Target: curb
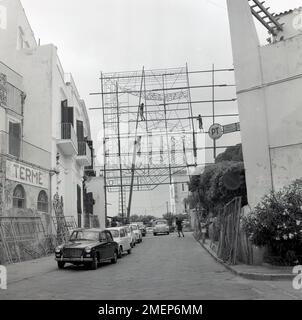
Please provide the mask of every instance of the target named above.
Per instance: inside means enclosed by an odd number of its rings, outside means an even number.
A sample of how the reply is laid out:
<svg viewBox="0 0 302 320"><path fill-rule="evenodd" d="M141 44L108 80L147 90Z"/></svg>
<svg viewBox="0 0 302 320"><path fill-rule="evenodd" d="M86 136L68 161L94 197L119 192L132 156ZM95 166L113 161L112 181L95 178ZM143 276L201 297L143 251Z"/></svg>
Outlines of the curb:
<svg viewBox="0 0 302 320"><path fill-rule="evenodd" d="M247 272L239 271L234 268L230 265L226 263L222 260L216 256L216 255L212 250L208 248L198 240L195 239L201 246L204 249L210 254L212 258L222 265L227 269L234 274L238 276L240 276L246 279L255 280L270 281L291 280L293 279L294 275L292 274L264 274Z"/></svg>

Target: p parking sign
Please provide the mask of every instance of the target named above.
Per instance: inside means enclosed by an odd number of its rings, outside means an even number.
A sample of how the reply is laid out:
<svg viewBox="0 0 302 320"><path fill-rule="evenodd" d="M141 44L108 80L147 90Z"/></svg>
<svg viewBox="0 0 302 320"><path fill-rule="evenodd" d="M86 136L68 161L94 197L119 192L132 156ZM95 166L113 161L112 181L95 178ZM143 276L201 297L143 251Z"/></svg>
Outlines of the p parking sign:
<svg viewBox="0 0 302 320"><path fill-rule="evenodd" d="M223 126L219 124L214 124L210 127L209 131L209 135L211 139L216 140L220 139L222 136L224 132L223 130Z"/></svg>

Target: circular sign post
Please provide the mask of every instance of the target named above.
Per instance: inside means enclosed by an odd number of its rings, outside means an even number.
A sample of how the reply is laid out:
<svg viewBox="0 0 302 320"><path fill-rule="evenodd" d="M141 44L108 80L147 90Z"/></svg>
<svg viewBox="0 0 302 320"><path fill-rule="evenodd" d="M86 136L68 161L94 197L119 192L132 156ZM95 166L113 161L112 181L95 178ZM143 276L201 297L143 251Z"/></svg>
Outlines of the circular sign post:
<svg viewBox="0 0 302 320"><path fill-rule="evenodd" d="M216 140L220 139L222 137L223 133L223 126L219 124L213 124L209 129L209 135L211 139Z"/></svg>

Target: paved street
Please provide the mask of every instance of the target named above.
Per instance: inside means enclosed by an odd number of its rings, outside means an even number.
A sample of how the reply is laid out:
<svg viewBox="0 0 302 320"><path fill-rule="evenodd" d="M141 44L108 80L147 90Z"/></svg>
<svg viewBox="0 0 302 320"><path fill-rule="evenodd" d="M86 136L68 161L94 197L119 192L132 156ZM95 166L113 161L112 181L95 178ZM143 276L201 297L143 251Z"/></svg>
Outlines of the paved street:
<svg viewBox="0 0 302 320"><path fill-rule="evenodd" d="M0 299L95 299L99 300L106 299L157 299L161 300L168 299L302 299L302 291L294 291L290 281L255 281L243 279L232 274L221 265L214 261L194 239L190 233L186 233L184 238L177 238L175 234L168 236L159 236L147 235L143 243L135 247L131 255L125 255L116 265L104 264L96 271L92 271L79 267L68 266L63 270L58 270L53 257L44 258L33 262L13 265L8 268L9 275L8 290L0 292ZM30 265L29 271L25 269Z"/></svg>

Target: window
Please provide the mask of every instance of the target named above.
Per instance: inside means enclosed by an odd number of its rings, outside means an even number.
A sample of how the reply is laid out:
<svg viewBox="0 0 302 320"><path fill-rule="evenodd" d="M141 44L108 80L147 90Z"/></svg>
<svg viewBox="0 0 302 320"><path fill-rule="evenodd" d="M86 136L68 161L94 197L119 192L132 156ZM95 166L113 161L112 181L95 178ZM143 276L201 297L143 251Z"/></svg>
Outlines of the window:
<svg viewBox="0 0 302 320"><path fill-rule="evenodd" d="M14 188L13 197L13 207L16 208L25 208L25 192L24 188L20 185L17 185L15 189Z"/></svg>
<svg viewBox="0 0 302 320"><path fill-rule="evenodd" d="M101 232L100 235L100 241L107 241L106 234L105 232Z"/></svg>
<svg viewBox="0 0 302 320"><path fill-rule="evenodd" d="M125 231L126 230L122 229L120 231L120 235L121 239L123 237L125 237Z"/></svg>
<svg viewBox="0 0 302 320"><path fill-rule="evenodd" d="M39 210L37 211L46 212L47 214L48 210L48 197L45 191L41 191L38 196L37 208Z"/></svg>
<svg viewBox="0 0 302 320"><path fill-rule="evenodd" d="M9 121L9 154L19 158L20 157L21 143L21 124L16 122Z"/></svg>
<svg viewBox="0 0 302 320"><path fill-rule="evenodd" d="M186 184L182 183L182 191L185 191L185 185Z"/></svg>
<svg viewBox="0 0 302 320"><path fill-rule="evenodd" d="M107 237L107 241L110 242L114 241L113 240L112 236L110 232L106 232Z"/></svg>
<svg viewBox="0 0 302 320"><path fill-rule="evenodd" d="M118 238L119 236L119 231L114 229L115 230L111 229L113 230L110 230L111 235L112 233L113 238Z"/></svg>

